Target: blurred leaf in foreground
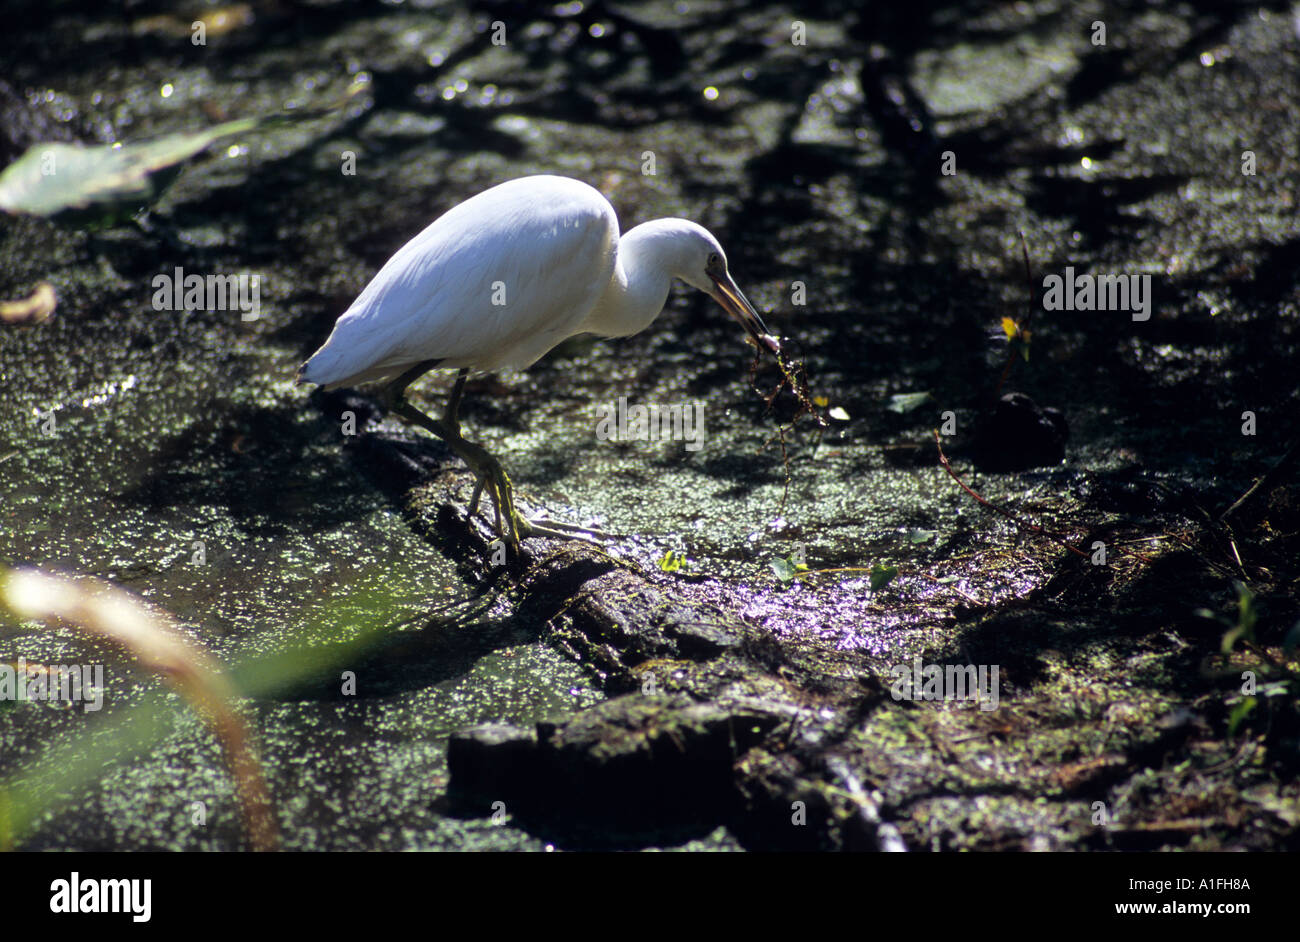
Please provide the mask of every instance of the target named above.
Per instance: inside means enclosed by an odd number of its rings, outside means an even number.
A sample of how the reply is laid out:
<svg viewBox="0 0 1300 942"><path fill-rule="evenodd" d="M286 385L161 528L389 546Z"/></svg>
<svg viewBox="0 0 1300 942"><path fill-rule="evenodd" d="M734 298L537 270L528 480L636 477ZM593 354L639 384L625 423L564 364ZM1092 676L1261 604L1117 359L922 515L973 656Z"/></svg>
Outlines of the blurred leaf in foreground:
<svg viewBox="0 0 1300 942"><path fill-rule="evenodd" d="M87 147L75 144L47 143L32 145L24 155L0 173L0 209L72 222L110 224L132 216L155 200L177 176L183 162L223 138L255 128L261 119L248 118L220 124L200 132L168 134L152 141Z"/></svg>
<svg viewBox="0 0 1300 942"><path fill-rule="evenodd" d="M338 101L325 107L227 121L201 131L172 133L148 141L91 146L58 142L36 143L0 174L0 210L51 218L74 225L107 226L127 220L155 201L179 173L184 162L220 140L265 126L318 118L343 107L362 86L355 82Z"/></svg>
<svg viewBox="0 0 1300 942"><path fill-rule="evenodd" d="M48 320L56 307L57 299L53 286L47 282L39 282L29 297L12 301L0 301L0 323L19 326L34 325Z"/></svg>
<svg viewBox="0 0 1300 942"><path fill-rule="evenodd" d="M0 575L0 602L23 619L66 623L91 636L106 640L183 694L217 736L231 768L249 836L256 850L273 850L279 842L267 789L250 730L234 708L235 691L216 659L190 641L174 624L123 590L96 580L76 579L25 568Z"/></svg>

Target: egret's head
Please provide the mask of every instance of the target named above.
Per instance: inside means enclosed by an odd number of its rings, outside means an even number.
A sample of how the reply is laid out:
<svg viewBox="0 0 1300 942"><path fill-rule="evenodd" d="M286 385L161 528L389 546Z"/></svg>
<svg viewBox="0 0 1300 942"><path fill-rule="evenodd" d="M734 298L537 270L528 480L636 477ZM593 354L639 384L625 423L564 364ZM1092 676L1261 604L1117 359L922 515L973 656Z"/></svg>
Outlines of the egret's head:
<svg viewBox="0 0 1300 942"><path fill-rule="evenodd" d="M730 276L725 252L712 234L697 224L682 220L686 225L681 228L679 238L681 247L678 275L684 281L714 298L724 310L741 324L759 348L779 354L779 344Z"/></svg>

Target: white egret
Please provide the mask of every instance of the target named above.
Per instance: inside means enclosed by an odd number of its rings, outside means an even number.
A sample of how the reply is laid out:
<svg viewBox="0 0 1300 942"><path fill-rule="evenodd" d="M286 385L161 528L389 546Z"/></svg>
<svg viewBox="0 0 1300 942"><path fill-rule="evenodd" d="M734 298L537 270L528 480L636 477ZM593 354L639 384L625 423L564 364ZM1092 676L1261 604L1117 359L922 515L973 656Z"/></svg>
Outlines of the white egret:
<svg viewBox="0 0 1300 942"><path fill-rule="evenodd" d="M497 530L513 546L527 536L566 536L589 531L548 520L526 521L515 509L511 485L499 461L481 446L461 436L458 411L468 371L527 367L565 339L584 332L615 338L635 334L649 325L663 310L674 277L712 296L742 324L756 345L779 355L779 345L728 273L726 255L714 236L695 222L667 217L640 224L621 236L615 210L600 192L580 180L540 174L501 183L453 207L397 251L339 318L328 339L299 369L298 380L332 388L367 381L386 381L385 396L392 410L443 439L468 465L478 480L468 511L472 517L485 485L495 505ZM459 370L441 421L430 418L405 400L405 388L433 367Z"/></svg>

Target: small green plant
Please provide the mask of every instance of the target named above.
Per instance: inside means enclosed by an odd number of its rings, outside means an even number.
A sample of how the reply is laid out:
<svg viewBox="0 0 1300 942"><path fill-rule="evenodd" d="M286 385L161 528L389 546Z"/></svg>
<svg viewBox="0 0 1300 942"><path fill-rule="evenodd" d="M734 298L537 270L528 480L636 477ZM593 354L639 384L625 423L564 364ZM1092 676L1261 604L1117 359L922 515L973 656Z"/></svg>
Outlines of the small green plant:
<svg viewBox="0 0 1300 942"><path fill-rule="evenodd" d="M1029 357L1030 332L1020 323L1013 318L1004 316L1001 320L1001 326L1013 351L1019 354L1028 363Z"/></svg>
<svg viewBox="0 0 1300 942"><path fill-rule="evenodd" d="M878 591L888 585L898 575L898 568L878 563L870 569L870 585L873 592Z"/></svg>
<svg viewBox="0 0 1300 942"><path fill-rule="evenodd" d="M690 562L683 552L669 550L657 562L658 567L663 571L668 572L674 572L681 571L687 568Z"/></svg>
<svg viewBox="0 0 1300 942"><path fill-rule="evenodd" d="M777 557L770 562L770 567L783 584L790 584L799 574L809 572L809 566L791 556L787 558Z"/></svg>
<svg viewBox="0 0 1300 942"><path fill-rule="evenodd" d="M1257 697L1248 696L1241 699L1233 708L1229 716L1227 726L1227 733L1229 737L1233 736L1241 723L1255 708L1257 704Z"/></svg>
<svg viewBox="0 0 1300 942"><path fill-rule="evenodd" d="M1256 686L1252 679L1250 687L1243 687L1242 696L1229 699L1226 703L1232 706L1227 723L1227 733L1231 737L1246 719L1258 708L1260 701L1268 698L1300 695L1300 677L1288 666L1257 646L1255 632L1258 616L1254 592L1242 582L1237 581L1233 583L1237 594L1237 616L1235 622L1204 608L1196 610L1197 615L1220 623L1225 629L1220 645L1222 654L1229 657L1239 642L1261 657L1267 663L1263 668L1267 676ZM1300 622L1288 634L1282 645L1283 657L1289 657L1300 640ZM1268 665L1273 668L1273 679L1267 679Z"/></svg>
<svg viewBox="0 0 1300 942"><path fill-rule="evenodd" d="M1221 641L1221 652L1226 655L1230 653L1238 641L1243 640L1251 643L1255 641L1255 628L1257 617L1254 592L1242 582L1235 580L1234 585L1238 595L1238 616L1235 624L1205 608L1197 609L1196 615L1221 623L1226 629Z"/></svg>
<svg viewBox="0 0 1300 942"><path fill-rule="evenodd" d="M1229 653L1239 638L1251 642L1255 642L1255 627L1257 620L1257 613L1254 602L1255 595L1243 582L1235 582L1234 585L1238 593L1238 615L1237 624L1225 634L1222 640L1222 653Z"/></svg>
<svg viewBox="0 0 1300 942"><path fill-rule="evenodd" d="M888 585L898 574L898 568L878 563L870 568L860 567L841 567L812 570L805 563L798 561L793 556L787 558L777 557L770 561L769 565L782 584L787 585L797 579L808 576L838 573L868 573L871 591L876 592Z"/></svg>

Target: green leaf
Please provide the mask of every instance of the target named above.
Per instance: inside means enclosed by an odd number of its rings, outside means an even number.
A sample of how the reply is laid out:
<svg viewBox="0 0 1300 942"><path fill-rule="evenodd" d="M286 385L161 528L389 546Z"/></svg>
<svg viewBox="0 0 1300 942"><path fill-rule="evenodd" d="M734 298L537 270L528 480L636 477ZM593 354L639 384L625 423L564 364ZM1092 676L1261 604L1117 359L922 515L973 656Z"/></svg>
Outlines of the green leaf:
<svg viewBox="0 0 1300 942"><path fill-rule="evenodd" d="M912 528L908 532L908 538L910 543L917 545L928 542L935 537L937 531Z"/></svg>
<svg viewBox="0 0 1300 942"><path fill-rule="evenodd" d="M1239 623L1250 638L1254 638L1254 629L1257 618L1254 602L1255 594L1243 583L1238 581L1233 583L1238 593Z"/></svg>
<svg viewBox="0 0 1300 942"><path fill-rule="evenodd" d="M1239 725L1255 708L1257 701L1255 697L1244 697L1233 709L1229 717L1227 731L1229 736L1234 735Z"/></svg>
<svg viewBox="0 0 1300 942"><path fill-rule="evenodd" d="M809 571L809 567L805 563L796 561L793 557L787 558L776 557L769 564L781 583L788 583L794 580L798 575Z"/></svg>
<svg viewBox="0 0 1300 942"><path fill-rule="evenodd" d="M876 564L870 571L870 587L873 592L878 591L888 585L897 575L898 571L897 567L892 567L881 564Z"/></svg>
<svg viewBox="0 0 1300 942"><path fill-rule="evenodd" d="M76 144L48 143L32 145L23 156L0 173L0 210L54 218L71 213L83 218L131 216L160 196L179 172L182 163L221 139L253 129L261 119L248 118L227 122L197 133L174 133L146 142L88 147Z"/></svg>
<svg viewBox="0 0 1300 942"><path fill-rule="evenodd" d="M1243 583L1236 581L1234 585L1238 593L1238 619L1237 624L1224 634L1221 644L1222 653L1227 654L1231 652L1237 641L1243 639L1251 641L1255 640L1254 630L1257 618L1257 614L1254 604L1254 593Z"/></svg>
<svg viewBox="0 0 1300 942"><path fill-rule="evenodd" d="M688 561L684 554L669 550L658 561L658 565L660 569L666 572L675 572L686 568Z"/></svg>
<svg viewBox="0 0 1300 942"><path fill-rule="evenodd" d="M932 395L928 392L895 394L890 397L889 410L901 414L909 412L914 410L930 400Z"/></svg>
<svg viewBox="0 0 1300 942"><path fill-rule="evenodd" d="M786 583L792 581L795 577L796 571L794 565L788 560L778 557L770 561L770 567L781 582Z"/></svg>
<svg viewBox="0 0 1300 942"><path fill-rule="evenodd" d="M221 140L267 125L294 123L327 115L345 105L363 86L356 82L335 102L324 107L232 120L195 132L171 133L146 141L93 146L55 142L38 143L30 147L18 160L0 172L0 210L53 218L74 223L108 225L128 219L156 200L179 173L184 162Z"/></svg>

